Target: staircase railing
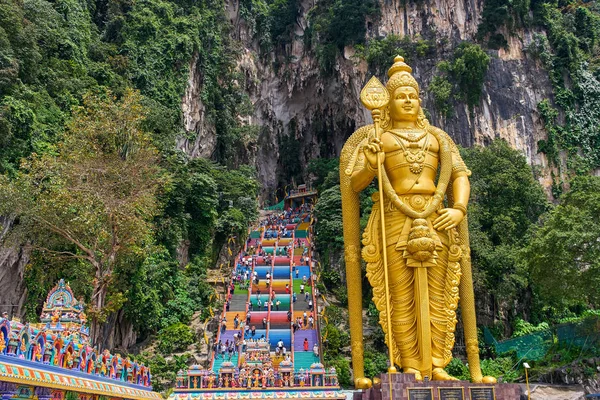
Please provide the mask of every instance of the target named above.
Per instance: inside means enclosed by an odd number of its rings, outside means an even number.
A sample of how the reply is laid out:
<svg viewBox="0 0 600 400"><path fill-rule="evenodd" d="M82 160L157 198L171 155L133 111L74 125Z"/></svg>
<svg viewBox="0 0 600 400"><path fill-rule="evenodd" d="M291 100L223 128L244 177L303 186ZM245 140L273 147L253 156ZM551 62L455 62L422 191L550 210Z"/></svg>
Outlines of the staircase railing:
<svg viewBox="0 0 600 400"><path fill-rule="evenodd" d="M321 334L321 319L319 315L317 302L318 298L316 295L316 280L314 279L316 275L313 270L313 264L312 241L312 230L310 224L307 230L307 246L308 250L307 254L309 267L311 287L311 295L313 302L312 312L315 326L317 333L317 341L319 345L319 361L323 364L323 346Z"/></svg>
<svg viewBox="0 0 600 400"><path fill-rule="evenodd" d="M292 321L294 320L293 301L292 295L293 291L293 277L292 266L294 263L294 256L295 234L295 228L292 232L292 240L291 244L292 250L290 260L290 265L289 272L290 270L289 279L289 285L290 290L289 291L290 311L292 316L291 321L288 321L288 327L290 331L290 355L291 353L290 359L294 362L295 351L294 349L295 339L295 335L292 326Z"/></svg>

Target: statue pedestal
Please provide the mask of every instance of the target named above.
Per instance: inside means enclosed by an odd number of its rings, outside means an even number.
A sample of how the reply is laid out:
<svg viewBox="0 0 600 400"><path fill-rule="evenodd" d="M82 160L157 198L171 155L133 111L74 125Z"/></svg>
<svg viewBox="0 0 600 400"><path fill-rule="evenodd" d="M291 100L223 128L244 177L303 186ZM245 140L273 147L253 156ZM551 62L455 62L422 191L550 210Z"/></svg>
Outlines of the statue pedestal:
<svg viewBox="0 0 600 400"><path fill-rule="evenodd" d="M519 400L521 393L520 385L503 383L493 384L478 384L465 381L440 381L418 382L414 379L414 375L398 373L393 375L387 374L380 375L382 385L354 393L354 400L472 400ZM391 383L392 396L390 396L390 377Z"/></svg>

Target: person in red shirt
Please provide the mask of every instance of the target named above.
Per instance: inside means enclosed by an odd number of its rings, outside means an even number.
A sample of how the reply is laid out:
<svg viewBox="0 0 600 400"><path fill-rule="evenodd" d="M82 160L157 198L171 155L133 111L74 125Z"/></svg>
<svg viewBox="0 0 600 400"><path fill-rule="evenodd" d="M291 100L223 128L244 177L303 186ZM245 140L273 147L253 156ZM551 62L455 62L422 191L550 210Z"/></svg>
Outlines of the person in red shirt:
<svg viewBox="0 0 600 400"><path fill-rule="evenodd" d="M305 338L303 343L303 347L304 351L308 351L309 347L309 343L307 338Z"/></svg>

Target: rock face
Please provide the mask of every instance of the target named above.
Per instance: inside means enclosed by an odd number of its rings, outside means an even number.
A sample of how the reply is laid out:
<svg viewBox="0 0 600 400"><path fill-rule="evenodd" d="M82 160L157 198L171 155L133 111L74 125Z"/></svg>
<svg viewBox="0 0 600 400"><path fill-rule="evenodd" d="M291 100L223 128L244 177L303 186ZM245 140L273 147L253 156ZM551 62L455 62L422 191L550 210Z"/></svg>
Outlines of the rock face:
<svg viewBox="0 0 600 400"><path fill-rule="evenodd" d="M10 317L15 316L22 317L23 305L27 294L23 278L26 264L29 262L29 252L25 246L19 246L5 242L9 230L13 227L14 221L12 218L0 217L0 256L0 305L0 310L8 312Z"/></svg>
<svg viewBox="0 0 600 400"><path fill-rule="evenodd" d="M563 385L580 385L586 394L592 394L600 392L600 357L594 357L575 361L568 365L555 369L540 377L540 382Z"/></svg>
<svg viewBox="0 0 600 400"><path fill-rule="evenodd" d="M261 127L258 145L244 150L246 161L255 162L263 188L264 199L279 185L288 179L277 171L289 171L290 163L302 172L313 157L337 157L345 140L357 127L370 122L370 117L359 101L359 92L370 76L366 63L354 57L354 49L348 47L337 59L332 76L325 76L321 71L313 50L305 46L308 23L307 15L314 1L302 1L294 29L295 37L282 54L263 56L258 49L258 42L241 16L238 1L230 0L226 6L235 37L243 49L237 66L247 79L245 88L255 107L250 122ZM424 107L431 113L431 123L444 129L462 146L483 145L498 137L506 139L513 147L522 151L531 164L541 166L543 176L547 166L544 156L537 153L537 141L546 137L537 112L538 101L551 97L551 87L545 71L522 50L531 40L533 32L524 31L509 39L510 50L489 51L491 61L486 77L480 103L471 113L463 103L453 104L454 113L449 119L437 114L427 89L432 79L438 72L436 66L438 62L449 59L455 46L463 40L474 40L483 5L483 0L438 0L414 3L401 0L381 0L381 19L367 22L369 38L384 37L389 34L430 39L435 43L434 55L412 61L413 72L420 85ZM208 155L215 147L214 129L203 122L203 111L196 85L198 81L192 70L187 91L182 102L187 130L199 132L195 141L181 140L179 146L193 156ZM285 145L292 139L294 146Z"/></svg>
<svg viewBox="0 0 600 400"><path fill-rule="evenodd" d="M206 123L206 109L200 97L202 89L202 78L201 73L198 69L198 53L194 54L190 63L187 87L182 100L183 125L185 130L191 136L179 137L176 144L177 148L187 153L192 157L202 157L207 158L211 157L215 150L216 146L216 130L214 125Z"/></svg>

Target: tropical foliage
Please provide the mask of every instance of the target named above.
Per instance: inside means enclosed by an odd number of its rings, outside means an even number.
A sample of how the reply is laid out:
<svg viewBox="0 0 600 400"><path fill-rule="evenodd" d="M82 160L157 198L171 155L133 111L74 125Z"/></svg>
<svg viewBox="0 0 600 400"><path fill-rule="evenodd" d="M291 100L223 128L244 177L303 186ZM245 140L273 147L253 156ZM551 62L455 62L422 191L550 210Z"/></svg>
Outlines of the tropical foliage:
<svg viewBox="0 0 600 400"><path fill-rule="evenodd" d="M236 49L231 41L223 3L211 0L189 3L184 1L146 0L139 2L84 2L76 0L1 0L0 5L0 165L3 211L15 217L18 223L12 238L29 240L35 250L25 275L28 296L26 315L29 321L38 317L43 296L59 277L65 277L90 305L92 320L110 331L116 322L132 324L141 339L180 323L187 324L198 310L204 319L215 301L213 289L205 282L206 270L213 265L224 243L239 243L244 239L247 223L257 217L258 185L253 168L240 165L236 148L257 136L255 127L243 125L239 117L252 111L247 96L238 90L244 79L235 71ZM201 75L200 98L207 111L206 122L215 126L217 140L214 161L194 160L175 150L175 139L194 140L195 132L183 132L181 102L190 71Z"/></svg>

